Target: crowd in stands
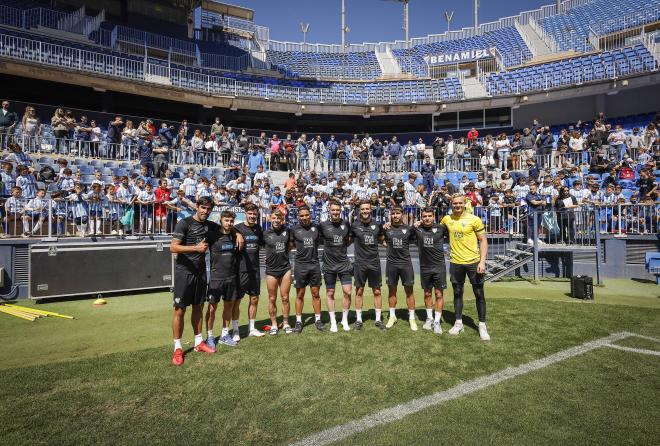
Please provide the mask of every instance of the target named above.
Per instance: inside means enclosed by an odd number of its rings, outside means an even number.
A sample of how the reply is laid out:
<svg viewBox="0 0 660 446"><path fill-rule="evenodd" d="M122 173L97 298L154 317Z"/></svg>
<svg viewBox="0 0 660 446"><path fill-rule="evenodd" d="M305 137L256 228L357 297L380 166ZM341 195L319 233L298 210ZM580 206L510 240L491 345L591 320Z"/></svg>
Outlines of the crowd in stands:
<svg viewBox="0 0 660 446"><path fill-rule="evenodd" d="M641 128L625 129L617 123L613 127L602 113L590 122L579 122L554 134L549 127L536 121L519 133L481 136L476 128L459 137L437 137L428 148L423 139L402 145L395 136L382 141L367 134L346 139L286 135L282 140L277 135L249 137L245 130L235 131L216 119L207 134L183 121L178 128L163 122L158 128L150 118L135 126L118 115L101 130L94 121L58 108L51 121L57 163L36 163L30 154L41 151L41 146L30 146L30 138L17 138L17 126L21 135L38 136L43 128L32 106L27 108L21 120L5 100L0 115L0 141L3 148L0 195L2 200L3 236L41 234L47 229L56 235L73 234L148 234L169 232L178 218L192 214L197 198L210 195L218 206L240 206L252 202L261 208L264 225L271 210L278 209L294 220L297 207L307 204L317 221L327 218L328 199L339 198L349 219L357 202L369 199L379 222L388 218L388 208L401 204L409 221L427 205L437 209L439 217L449 212L451 194L459 192L468 196L468 210L482 216L490 232L530 233L529 215L554 210L561 214L599 209L599 229L603 232L658 232L657 204L660 151L657 126L660 122L660 114ZM59 155L80 155L84 149L92 159L104 157L100 152L103 140L112 160L134 149L137 164L110 168L99 161L90 167L87 160ZM273 184L269 173L281 165L290 172L286 184ZM553 223L543 220L547 230L553 230ZM174 152L187 159L176 159ZM564 241L572 241L569 232Z"/></svg>

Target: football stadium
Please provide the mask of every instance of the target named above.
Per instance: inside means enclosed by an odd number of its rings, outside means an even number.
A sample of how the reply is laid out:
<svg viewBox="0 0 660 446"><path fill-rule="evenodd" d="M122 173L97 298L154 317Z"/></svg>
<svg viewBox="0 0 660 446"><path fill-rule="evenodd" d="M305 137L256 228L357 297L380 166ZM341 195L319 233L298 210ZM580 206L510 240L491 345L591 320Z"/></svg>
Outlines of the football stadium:
<svg viewBox="0 0 660 446"><path fill-rule="evenodd" d="M422 445L427 444L658 444L660 425L660 0L596 0L473 2L410 0L257 1L173 0L0 0L0 374L0 437L5 445L52 444Z"/></svg>

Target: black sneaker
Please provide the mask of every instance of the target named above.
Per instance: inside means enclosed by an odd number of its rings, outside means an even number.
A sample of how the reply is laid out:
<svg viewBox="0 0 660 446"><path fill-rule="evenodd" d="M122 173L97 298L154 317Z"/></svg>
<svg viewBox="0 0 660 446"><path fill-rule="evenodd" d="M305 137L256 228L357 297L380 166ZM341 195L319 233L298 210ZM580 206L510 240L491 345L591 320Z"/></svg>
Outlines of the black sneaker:
<svg viewBox="0 0 660 446"><path fill-rule="evenodd" d="M315 321L315 324L314 324L318 331L323 332L324 330L324 325L321 320L319 320Z"/></svg>
<svg viewBox="0 0 660 446"><path fill-rule="evenodd" d="M356 321L354 325L354 330L361 330L363 327L363 322L361 321Z"/></svg>
<svg viewBox="0 0 660 446"><path fill-rule="evenodd" d="M385 324L381 321L377 321L376 320L375 325L379 330L384 331L386 330Z"/></svg>
<svg viewBox="0 0 660 446"><path fill-rule="evenodd" d="M298 321L297 321L294 327L294 333L299 334L301 333L303 329L303 325L302 322Z"/></svg>

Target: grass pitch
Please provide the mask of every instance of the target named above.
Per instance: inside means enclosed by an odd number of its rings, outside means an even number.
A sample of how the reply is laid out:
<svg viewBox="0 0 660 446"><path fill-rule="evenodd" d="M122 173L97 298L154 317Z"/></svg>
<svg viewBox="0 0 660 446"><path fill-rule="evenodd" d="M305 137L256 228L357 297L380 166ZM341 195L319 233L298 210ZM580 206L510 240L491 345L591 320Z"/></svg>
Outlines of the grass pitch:
<svg viewBox="0 0 660 446"><path fill-rule="evenodd" d="M301 334L243 339L237 348L220 347L216 355L189 353L182 369L171 366L171 294L159 293L109 298L106 307L93 307L90 300L48 303L37 307L76 316L75 321L46 319L32 323L0 315L2 389L0 407L0 436L7 445L28 443L65 444L113 443L118 444L285 444L330 427L514 366L622 330L660 338L660 288L653 284L611 279L595 290L596 302L578 302L566 296L570 285L565 282L544 282L537 286L521 281L486 285L491 343L480 342L476 331L468 326L460 337L437 336L425 331L411 333L404 315L390 332L380 333L369 319L362 332L319 333L310 325ZM660 436L660 357L602 348L348 438L340 444L435 444L446 441L461 444L491 443L502 444L654 444ZM649 341L630 338L619 343L628 347L659 350L660 346ZM448 289L444 318L453 323L452 289ZM464 315L477 317L468 285ZM257 320L266 321L266 304L264 292ZM192 332L187 326L183 341L191 348ZM242 324L246 323L247 302L242 303ZM418 308L423 308L421 291L416 289ZM364 308L372 308L371 295L366 295ZM306 311L311 312L309 296Z"/></svg>

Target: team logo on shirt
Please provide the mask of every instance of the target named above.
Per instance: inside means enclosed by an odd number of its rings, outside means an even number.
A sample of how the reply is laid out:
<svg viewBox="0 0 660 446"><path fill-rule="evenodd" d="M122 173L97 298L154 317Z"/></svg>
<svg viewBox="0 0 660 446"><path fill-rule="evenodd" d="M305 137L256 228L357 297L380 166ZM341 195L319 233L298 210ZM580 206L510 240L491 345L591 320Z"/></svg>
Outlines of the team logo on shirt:
<svg viewBox="0 0 660 446"><path fill-rule="evenodd" d="M284 230L282 233L283 236L286 236L287 234L286 230L285 232Z"/></svg>
<svg viewBox="0 0 660 446"><path fill-rule="evenodd" d="M311 229L312 232L315 232L316 230L315 226L314 228L313 226Z"/></svg>
<svg viewBox="0 0 660 446"><path fill-rule="evenodd" d="M371 229L374 230L375 230L376 225L375 227L375 225L371 225Z"/></svg>
<svg viewBox="0 0 660 446"><path fill-rule="evenodd" d="M432 228L432 232L435 233L437 232L437 228Z"/></svg>
<svg viewBox="0 0 660 446"><path fill-rule="evenodd" d="M343 224L341 224L340 227L343 231L345 229L345 225Z"/></svg>
<svg viewBox="0 0 660 446"><path fill-rule="evenodd" d="M402 233L405 234L407 233L407 229L402 229Z"/></svg>

